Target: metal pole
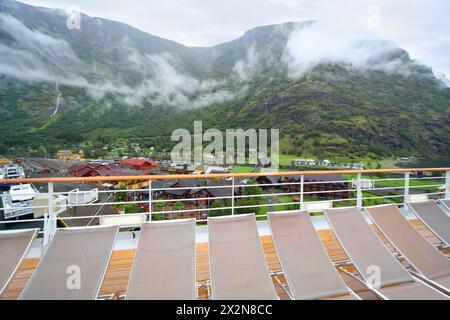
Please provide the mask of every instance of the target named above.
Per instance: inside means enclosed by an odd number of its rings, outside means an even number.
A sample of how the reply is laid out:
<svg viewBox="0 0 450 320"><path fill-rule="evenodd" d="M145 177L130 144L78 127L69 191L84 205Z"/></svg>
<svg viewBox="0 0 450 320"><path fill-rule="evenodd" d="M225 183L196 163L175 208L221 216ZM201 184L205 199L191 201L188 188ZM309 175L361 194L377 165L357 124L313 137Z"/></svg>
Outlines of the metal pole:
<svg viewBox="0 0 450 320"><path fill-rule="evenodd" d="M357 206L358 208L362 208L363 201L362 200L361 180L361 173L358 173L357 176L356 186L357 188Z"/></svg>
<svg viewBox="0 0 450 320"><path fill-rule="evenodd" d="M303 210L304 206L304 175L302 174L300 178L300 210Z"/></svg>
<svg viewBox="0 0 450 320"><path fill-rule="evenodd" d="M46 246L49 244L54 235L56 231L56 218L54 214L53 213L53 182L49 182L48 185L48 210L47 214L44 215L44 236L43 245Z"/></svg>
<svg viewBox="0 0 450 320"><path fill-rule="evenodd" d="M149 221L152 221L152 182L153 181L149 180L148 190L149 194L149 199L148 204L149 208L148 209L149 217Z"/></svg>
<svg viewBox="0 0 450 320"><path fill-rule="evenodd" d="M405 172L404 175L404 203L408 202L409 200L409 182L410 174L409 172Z"/></svg>
<svg viewBox="0 0 450 320"><path fill-rule="evenodd" d="M232 204L231 202L232 210L232 215L234 215L234 211L235 197L235 180L233 176L232 178L232 196L231 200Z"/></svg>
<svg viewBox="0 0 450 320"><path fill-rule="evenodd" d="M446 171L445 188L445 197L446 199L450 199L450 171Z"/></svg>

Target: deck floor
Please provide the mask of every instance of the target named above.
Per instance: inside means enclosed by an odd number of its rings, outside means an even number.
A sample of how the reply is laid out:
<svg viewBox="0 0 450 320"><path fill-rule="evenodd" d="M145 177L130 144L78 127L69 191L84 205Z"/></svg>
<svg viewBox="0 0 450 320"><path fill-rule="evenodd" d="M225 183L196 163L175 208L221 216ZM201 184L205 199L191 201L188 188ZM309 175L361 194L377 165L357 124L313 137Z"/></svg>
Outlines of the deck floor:
<svg viewBox="0 0 450 320"><path fill-rule="evenodd" d="M135 249L123 250L114 252L101 289L101 294L106 294L117 293L124 294L126 289L134 256ZM23 263L19 270L14 277L7 289L0 298L3 299L17 299L29 279L39 260L40 259L27 259ZM197 281L201 284L205 283L209 278L208 243L199 243L196 248L197 252L196 261ZM318 233L330 256L334 262L348 259L345 253L330 230L320 230ZM262 236L261 239L269 268L273 271L280 270L280 266L272 240L271 236ZM377 298L373 293L369 291L356 280L341 272L341 274L349 287L364 299L375 299ZM418 230L434 244L438 244L439 240L420 222L414 219L413 224ZM281 287L274 280L274 284L281 299L288 299L287 295ZM198 291L198 299L207 299L207 290L201 287ZM352 265L347 268L351 271ZM280 280L285 282L281 275ZM379 235L380 231L376 230Z"/></svg>

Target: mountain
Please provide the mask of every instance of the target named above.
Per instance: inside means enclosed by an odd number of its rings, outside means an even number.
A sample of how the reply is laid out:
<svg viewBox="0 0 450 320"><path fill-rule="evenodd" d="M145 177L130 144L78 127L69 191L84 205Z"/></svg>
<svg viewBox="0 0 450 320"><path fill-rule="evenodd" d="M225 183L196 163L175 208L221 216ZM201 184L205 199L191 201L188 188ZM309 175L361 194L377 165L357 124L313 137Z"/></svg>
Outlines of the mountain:
<svg viewBox="0 0 450 320"><path fill-rule="evenodd" d="M69 29L66 24L68 14L62 10L33 7L12 0L0 0L0 153L38 154L44 149L53 154L58 148L82 146L100 153L103 145L122 145L135 142L161 150L171 148L170 133L177 128L192 128L194 120L203 120L203 128L280 128L283 152L305 156L335 157L342 156L383 158L393 155L450 156L450 89L434 75L431 69L411 59L408 53L391 42L355 31L350 37L330 32L317 21L294 22L258 27L248 31L238 39L211 47L190 47L146 33L125 24L81 14L80 29Z"/></svg>

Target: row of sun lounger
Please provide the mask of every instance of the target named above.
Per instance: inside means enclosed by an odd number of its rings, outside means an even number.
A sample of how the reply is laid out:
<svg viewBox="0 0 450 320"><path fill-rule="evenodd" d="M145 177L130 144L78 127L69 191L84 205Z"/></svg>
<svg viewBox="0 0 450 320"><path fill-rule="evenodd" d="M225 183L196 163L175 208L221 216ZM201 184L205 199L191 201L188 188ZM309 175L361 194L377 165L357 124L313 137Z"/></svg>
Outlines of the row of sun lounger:
<svg viewBox="0 0 450 320"><path fill-rule="evenodd" d="M326 218L337 239L368 288L384 299L447 299L450 292L450 260L418 232L395 205L383 205L365 208L365 215L356 207L324 210ZM19 299L97 299L114 248L119 226L59 229L42 255L39 263L21 294ZM146 223L142 225L125 299L196 299L195 240L195 219ZM254 214L239 215L209 218L208 223L211 295L212 299L247 299L270 300L278 298L262 248ZM318 236L308 212L304 211L269 212L268 220L276 251L291 297L295 299L313 299L354 300L359 298L345 283L331 260ZM32 230L0 232L0 294L4 291L26 255L39 230ZM449 245L450 218L442 207L432 201L406 204L444 244ZM384 244L370 225L371 220L396 250L416 271L408 271ZM450 201L442 201L441 206L450 206Z"/></svg>

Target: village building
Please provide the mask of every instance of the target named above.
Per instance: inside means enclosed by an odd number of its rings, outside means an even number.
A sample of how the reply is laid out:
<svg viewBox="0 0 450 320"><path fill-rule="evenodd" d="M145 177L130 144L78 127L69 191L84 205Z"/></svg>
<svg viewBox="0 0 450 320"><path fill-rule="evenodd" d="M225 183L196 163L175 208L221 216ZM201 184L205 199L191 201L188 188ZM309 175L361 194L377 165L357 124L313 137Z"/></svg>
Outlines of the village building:
<svg viewBox="0 0 450 320"><path fill-rule="evenodd" d="M314 192L314 196L315 195L322 199L329 199L348 198L349 196L348 187L349 189L349 184L343 176L339 174L319 174L315 175L311 174L304 174L304 185L303 190L305 193L310 192ZM300 192L300 188L301 176L299 175L284 177L283 182L293 184L288 184L282 185L282 189L283 189L287 192ZM322 193L320 191L326 191Z"/></svg>
<svg viewBox="0 0 450 320"><path fill-rule="evenodd" d="M278 185L268 185L271 184L276 184L280 182L281 178L280 176L276 176L269 175L265 176L260 176L256 178L257 185L258 184L265 185L267 186L261 186L262 189L270 189L277 188L280 186Z"/></svg>
<svg viewBox="0 0 450 320"><path fill-rule="evenodd" d="M157 163L150 159L123 159L122 161L121 159L119 166L123 168L128 168L128 169L144 171L150 172L158 170L158 166Z"/></svg>
<svg viewBox="0 0 450 320"><path fill-rule="evenodd" d="M187 170L188 171L193 174L202 174L221 173L226 173L230 172L230 168L220 166L204 165L195 164L188 167Z"/></svg>
<svg viewBox="0 0 450 320"><path fill-rule="evenodd" d="M7 165L12 164L12 161L10 159L6 158L4 158L0 157L0 166L4 166Z"/></svg>
<svg viewBox="0 0 450 320"><path fill-rule="evenodd" d="M206 207L211 205L214 200L223 201L232 196L233 192L231 186L231 181L223 180L218 181L214 181L207 184L204 188L200 189L192 190L191 193L192 197L194 198L203 199L198 201L198 205L201 207ZM238 195L240 191L240 188L235 188L234 193L236 195Z"/></svg>
<svg viewBox="0 0 450 320"><path fill-rule="evenodd" d="M70 150L59 150L56 155L56 156L60 161L65 162L72 161L79 162L83 162L86 160L84 154L82 150L81 149L78 153L74 153Z"/></svg>

